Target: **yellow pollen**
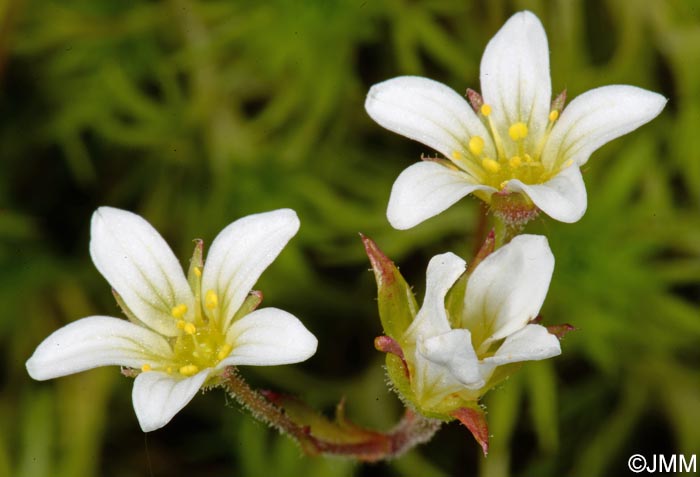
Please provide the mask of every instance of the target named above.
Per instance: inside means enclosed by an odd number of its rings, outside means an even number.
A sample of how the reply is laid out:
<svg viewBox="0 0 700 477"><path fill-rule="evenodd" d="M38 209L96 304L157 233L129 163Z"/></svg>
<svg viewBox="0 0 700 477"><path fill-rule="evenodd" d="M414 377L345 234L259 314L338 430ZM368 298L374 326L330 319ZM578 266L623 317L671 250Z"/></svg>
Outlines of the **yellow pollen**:
<svg viewBox="0 0 700 477"><path fill-rule="evenodd" d="M195 267L194 270L194 272L197 277L201 277L202 273L201 269L199 267Z"/></svg>
<svg viewBox="0 0 700 477"><path fill-rule="evenodd" d="M485 116L487 117L491 114L492 110L489 104L483 104L480 109L481 113Z"/></svg>
<svg viewBox="0 0 700 477"><path fill-rule="evenodd" d="M532 158L529 154L525 154L524 157L525 162L528 163L532 162Z"/></svg>
<svg viewBox="0 0 700 477"><path fill-rule="evenodd" d="M187 334L192 335L196 332L196 328L194 324L187 322L183 327L183 329Z"/></svg>
<svg viewBox="0 0 700 477"><path fill-rule="evenodd" d="M180 374L184 375L185 376L192 376L198 372L199 368L195 365L190 364L180 367L179 370Z"/></svg>
<svg viewBox="0 0 700 477"><path fill-rule="evenodd" d="M496 173L500 171L501 167L499 163L492 159L488 158L484 158L482 161L482 165L488 172L492 173Z"/></svg>
<svg viewBox="0 0 700 477"><path fill-rule="evenodd" d="M522 159L518 156L514 156L510 158L509 163L510 167L515 169L516 168L520 166L522 162Z"/></svg>
<svg viewBox="0 0 700 477"><path fill-rule="evenodd" d="M460 160L462 159L462 155L458 150L457 152L456 150L452 152L452 158L455 160Z"/></svg>
<svg viewBox="0 0 700 477"><path fill-rule="evenodd" d="M474 136L470 138L468 145L470 152L476 156L480 156L483 151L484 147L484 139L479 136Z"/></svg>
<svg viewBox="0 0 700 477"><path fill-rule="evenodd" d="M167 367L166 370L167 374L171 374L173 370L172 371L172 367Z"/></svg>
<svg viewBox="0 0 700 477"><path fill-rule="evenodd" d="M558 119L559 115L559 111L557 110L552 110L549 115L549 120L552 122L556 121Z"/></svg>
<svg viewBox="0 0 700 477"><path fill-rule="evenodd" d="M232 350L232 346L229 344L226 344L222 345L217 354L217 359L222 360L227 357Z"/></svg>
<svg viewBox="0 0 700 477"><path fill-rule="evenodd" d="M173 307L171 311L171 315L175 318L180 319L185 315L188 309L188 307L184 304L179 304L174 307Z"/></svg>
<svg viewBox="0 0 700 477"><path fill-rule="evenodd" d="M180 320L176 323L176 327L181 330L185 328L186 322L184 320Z"/></svg>
<svg viewBox="0 0 700 477"><path fill-rule="evenodd" d="M510 126L508 133L512 140L516 141L527 137L528 133L528 128L526 124L522 122L517 122Z"/></svg>
<svg viewBox="0 0 700 477"><path fill-rule="evenodd" d="M215 309L218 305L218 297L216 293L212 290L208 290L205 296L205 307L211 310Z"/></svg>
<svg viewBox="0 0 700 477"><path fill-rule="evenodd" d="M152 368L150 364L146 363L147 364L143 364L141 368L142 372L146 372L151 371Z"/></svg>

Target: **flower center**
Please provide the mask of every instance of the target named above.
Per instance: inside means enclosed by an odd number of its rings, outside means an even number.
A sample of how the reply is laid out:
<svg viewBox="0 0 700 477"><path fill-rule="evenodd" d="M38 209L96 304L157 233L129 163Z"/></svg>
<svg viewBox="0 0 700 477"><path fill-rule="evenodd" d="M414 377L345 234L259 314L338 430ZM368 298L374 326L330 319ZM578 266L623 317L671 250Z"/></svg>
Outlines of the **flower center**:
<svg viewBox="0 0 700 477"><path fill-rule="evenodd" d="M453 161L461 168L476 178L483 184L502 190L510 179L517 179L528 185L544 183L556 175L563 169L572 165L571 161L563 165L548 169L540 160L542 151L553 126L559 116L559 111L554 109L550 112L548 125L544 135L535 148L527 145L526 140L530 132L527 125L523 122L516 122L508 126L508 138L502 138L494 124L491 118L492 108L487 104L482 104L479 111L481 116L489 131L496 148L496 157L490 157L484 154L485 140L479 136L472 136L469 140L467 146L467 154L457 151L453 151L452 156ZM510 155L505 151L511 151Z"/></svg>
<svg viewBox="0 0 700 477"><path fill-rule="evenodd" d="M232 349L231 345L226 342L225 335L221 330L217 319L219 302L217 294L212 290L208 290L204 297L203 306L207 312L202 309L201 300L197 300L198 307L191 322L185 319L188 309L185 304L179 304L172 308L171 313L172 317L177 320L177 328L182 332L171 341L173 352L171 359L163 363L145 363L141 369L144 373L155 369L171 374L176 373L188 377L196 374L203 369L215 367L218 363L228 356Z"/></svg>

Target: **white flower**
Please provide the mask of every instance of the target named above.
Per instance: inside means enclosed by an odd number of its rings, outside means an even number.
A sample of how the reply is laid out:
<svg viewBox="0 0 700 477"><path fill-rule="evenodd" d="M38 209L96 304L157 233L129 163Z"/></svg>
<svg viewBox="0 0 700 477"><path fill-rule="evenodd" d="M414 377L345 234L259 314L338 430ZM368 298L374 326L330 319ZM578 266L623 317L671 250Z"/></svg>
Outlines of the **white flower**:
<svg viewBox="0 0 700 477"><path fill-rule="evenodd" d="M411 373L411 385L419 402L425 407L436 406L449 395L463 391L477 391L487 385L497 366L523 361L544 359L561 354L559 340L543 326L529 323L537 316L546 296L554 266L554 259L545 237L532 235L520 235L482 261L468 278L461 316L449 316L446 310L445 299L447 292L465 270L465 262L454 254L447 253L433 257L428 266L425 298L421 308L403 340L407 360L413 363L414 369Z"/></svg>
<svg viewBox="0 0 700 477"><path fill-rule="evenodd" d="M498 191L524 194L538 208L556 220L573 223L581 218L587 207L586 191L579 168L585 164L593 152L606 143L639 127L659 115L667 100L661 95L632 86L612 85L591 90L574 99L563 112L561 104L552 103L547 38L539 18L526 11L513 15L489 43L482 58L480 70L483 104L476 100L477 113L463 97L445 85L426 78L408 76L395 78L375 85L369 91L365 105L370 116L383 127L429 146L444 155L447 160L423 162L407 167L394 183L387 211L388 220L396 229L408 229L443 211L468 194L473 193L487 201Z"/></svg>
<svg viewBox="0 0 700 477"><path fill-rule="evenodd" d="M205 266L201 269L201 241L186 279L179 262L165 241L151 225L137 214L102 206L94 214L92 220L90 250L93 262L115 291L132 322L107 316L91 316L69 324L53 333L40 344L25 366L33 379L46 380L101 366L117 365L138 370L132 393L134 409L144 433L162 427L228 365L278 365L304 361L315 353L318 341L293 315L275 308L266 308L246 313L258 306L260 295L248 295L260 274L268 267L300 227L295 211L284 209L245 217L230 224L214 239Z"/></svg>

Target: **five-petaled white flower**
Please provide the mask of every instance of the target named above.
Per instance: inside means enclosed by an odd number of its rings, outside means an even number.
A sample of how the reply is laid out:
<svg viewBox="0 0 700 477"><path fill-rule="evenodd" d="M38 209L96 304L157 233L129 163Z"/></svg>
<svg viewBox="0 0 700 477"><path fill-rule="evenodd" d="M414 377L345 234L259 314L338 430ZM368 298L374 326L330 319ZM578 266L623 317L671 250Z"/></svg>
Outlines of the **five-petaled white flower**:
<svg viewBox="0 0 700 477"><path fill-rule="evenodd" d="M369 91L365 106L369 115L383 127L429 146L444 155L447 160L427 161L412 165L402 172L393 186L387 212L388 221L397 229L408 229L443 211L468 194L473 193L489 202L495 192L523 194L528 202L556 220L573 223L581 218L587 207L585 186L579 169L594 151L606 143L639 127L659 115L667 100L661 95L632 86L616 85L597 88L578 96L562 111L557 101L552 104L548 43L542 24L533 13L525 11L513 15L487 45L480 66L481 96L475 95L474 108L456 92L443 84L421 77L399 77L374 85Z"/></svg>
<svg viewBox="0 0 700 477"><path fill-rule="evenodd" d="M544 236L521 235L491 254L480 263L467 280L461 316L450 316L446 310L445 298L448 291L465 270L465 262L453 253L447 253L433 257L428 266L425 298L422 306L408 330L403 341L407 361L412 364L411 385L419 402L425 407L435 406L451 394L463 392L476 398L491 386L489 382L498 366L524 361L545 359L561 354L559 340L543 326L530 323L537 316L546 296L554 267L554 258Z"/></svg>
<svg viewBox="0 0 700 477"><path fill-rule="evenodd" d="M166 242L151 225L137 214L103 206L92 215L90 251L96 267L112 286L131 321L105 316L91 316L72 323L56 331L43 341L26 364L29 375L38 380L50 379L105 365L118 365L134 369L136 373L132 396L135 411L144 433L166 425L194 396L204 386L214 383L224 367L232 365L278 365L304 361L315 353L318 341L295 316L275 308L265 308L246 313L258 306L260 295L249 294L260 274L268 267L300 227L295 211L284 209L245 217L230 224L215 238L203 269L193 260L188 278L184 275L181 266ZM201 266L201 242L198 261Z"/></svg>

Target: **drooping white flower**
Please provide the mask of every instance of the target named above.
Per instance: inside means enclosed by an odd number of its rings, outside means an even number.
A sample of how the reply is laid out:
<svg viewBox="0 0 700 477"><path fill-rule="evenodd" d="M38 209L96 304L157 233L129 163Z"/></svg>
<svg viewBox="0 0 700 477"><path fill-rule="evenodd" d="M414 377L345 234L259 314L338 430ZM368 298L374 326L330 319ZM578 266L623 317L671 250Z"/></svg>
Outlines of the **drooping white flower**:
<svg viewBox="0 0 700 477"><path fill-rule="evenodd" d="M250 295L251 290L261 274L277 256L300 227L295 211L284 209L249 216L231 223L214 239L204 267L194 262L187 278L168 244L149 223L134 213L102 206L94 214L92 220L90 250L93 262L115 291L131 321L105 316L92 316L78 320L56 331L41 343L26 364L29 374L36 380L46 380L101 366L116 365L134 369L136 373L132 396L137 417L144 433L166 425L194 396L203 386L213 382L227 365L279 365L304 361L316 352L317 340L296 317L280 309L266 308L252 311L259 302L260 295Z"/></svg>
<svg viewBox="0 0 700 477"><path fill-rule="evenodd" d="M426 408L439 405L447 396L464 391L475 391L475 397L480 395L479 390L487 386L497 366L523 361L546 359L561 354L559 339L541 325L529 323L537 316L546 296L554 266L554 259L545 237L532 235L520 235L503 247L492 253L479 264L468 278L461 316L449 316L445 302L446 294L465 270L466 262L451 252L433 257L428 265L425 298L422 306L402 341L407 361L412 364L411 385L418 401Z"/></svg>
<svg viewBox="0 0 700 477"><path fill-rule="evenodd" d="M408 229L443 211L468 194L473 193L488 201L495 192L523 194L537 208L553 218L563 222L575 222L581 218L587 208L587 196L580 170L594 151L606 143L635 129L658 116L667 100L661 95L632 86L615 85L596 88L577 97L562 111L562 104L552 103L548 43L542 24L533 13L525 11L513 15L487 45L480 65L482 94L474 103L477 113L463 97L445 85L426 78L408 76L395 78L375 85L369 91L365 105L368 114L383 127L433 148L444 156L446 160L421 162L404 169L393 186L387 212L388 221L397 229Z"/></svg>

